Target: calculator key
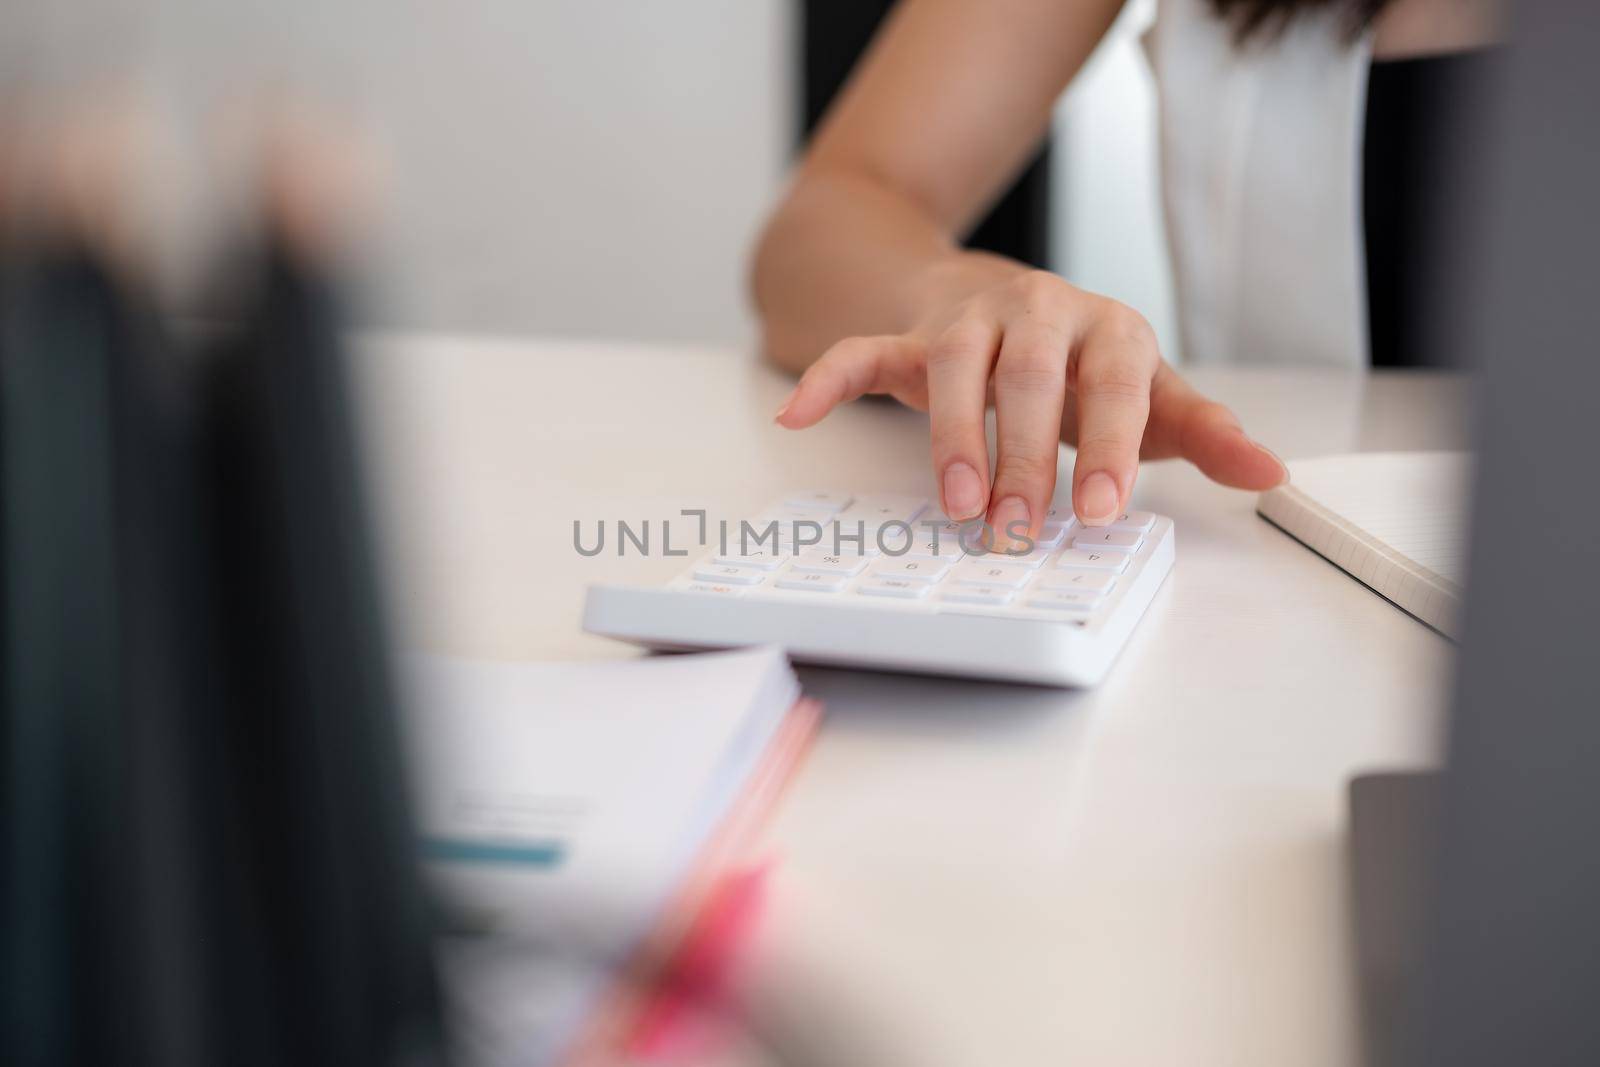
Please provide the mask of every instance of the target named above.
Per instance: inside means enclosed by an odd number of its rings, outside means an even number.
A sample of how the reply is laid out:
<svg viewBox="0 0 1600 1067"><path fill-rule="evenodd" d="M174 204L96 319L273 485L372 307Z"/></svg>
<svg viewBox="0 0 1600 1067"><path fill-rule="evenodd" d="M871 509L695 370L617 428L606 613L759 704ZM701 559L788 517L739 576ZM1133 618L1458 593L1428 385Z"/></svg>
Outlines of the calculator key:
<svg viewBox="0 0 1600 1067"><path fill-rule="evenodd" d="M895 559L885 558L876 563L872 573L876 577L932 582L942 578L950 568L950 564L944 560L921 559Z"/></svg>
<svg viewBox="0 0 1600 1067"><path fill-rule="evenodd" d="M1014 590L1003 586L954 584L945 588L941 594L941 599L949 602L994 605L1002 605L1010 601L1014 594Z"/></svg>
<svg viewBox="0 0 1600 1067"><path fill-rule="evenodd" d="M738 596L744 593L745 589L741 587L719 584L700 582L691 582L686 587L689 591L728 596Z"/></svg>
<svg viewBox="0 0 1600 1067"><path fill-rule="evenodd" d="M1027 553L1012 553L1007 551L989 552L980 557L974 557L987 562L1001 563L1036 568L1049 557L1053 549L1037 545Z"/></svg>
<svg viewBox="0 0 1600 1067"><path fill-rule="evenodd" d="M825 534L824 541L818 548L835 555L842 555L852 558L875 558L883 554L870 531L869 531L858 545L854 538L854 530L846 531L848 536L837 538L837 545L831 529Z"/></svg>
<svg viewBox="0 0 1600 1067"><path fill-rule="evenodd" d="M831 517L820 521L803 519L798 529L791 520L780 520L773 534L769 535L766 524L771 517L758 520L750 520L753 531L746 539L746 546L764 548L776 542L782 555L793 556L813 549L848 556L878 556L880 552L871 529L857 529L856 523L836 524ZM731 549L738 543L738 529L730 527L728 540ZM858 532L861 536L859 544L856 539ZM757 537L764 537L757 546ZM809 525L811 521L816 521L816 526Z"/></svg>
<svg viewBox="0 0 1600 1067"><path fill-rule="evenodd" d="M785 497L782 503L783 508L823 511L830 514L843 510L853 501L849 494L823 491L795 491Z"/></svg>
<svg viewBox="0 0 1600 1067"><path fill-rule="evenodd" d="M1079 529L1073 539L1073 547L1080 550L1115 552L1130 554L1137 551L1143 539L1139 532L1117 529L1113 527L1099 527Z"/></svg>
<svg viewBox="0 0 1600 1067"><path fill-rule="evenodd" d="M837 554L814 550L803 553L794 559L792 570L801 573L816 573L852 576L860 572L866 565L867 561L865 557L851 554Z"/></svg>
<svg viewBox="0 0 1600 1067"><path fill-rule="evenodd" d="M897 558L906 559L940 559L952 562L960 559L965 554L956 535L947 535L940 531L937 537L923 529L917 538L906 551ZM893 549L899 545L890 545Z"/></svg>
<svg viewBox="0 0 1600 1067"><path fill-rule="evenodd" d="M1045 591L1061 591L1066 590L1083 592L1096 597L1109 593L1115 585L1117 579L1113 573L1102 570L1079 569L1070 568L1047 571L1037 587Z"/></svg>
<svg viewBox="0 0 1600 1067"><path fill-rule="evenodd" d="M1021 588L1035 572L1029 567L999 563L990 563L986 559L969 561L957 567L952 580L963 584L999 586L1011 588Z"/></svg>
<svg viewBox="0 0 1600 1067"><path fill-rule="evenodd" d="M1057 568L1074 568L1095 569L1118 573L1126 569L1128 562L1127 555L1120 553L1069 549L1061 552L1056 561Z"/></svg>
<svg viewBox="0 0 1600 1067"><path fill-rule="evenodd" d="M715 564L752 568L767 571L775 570L782 566L788 557L780 551L775 552L770 550L763 549L743 554L732 551L726 554L719 554L714 559Z"/></svg>
<svg viewBox="0 0 1600 1067"><path fill-rule="evenodd" d="M921 581L893 578L869 579L858 585L856 591L864 595L916 599L924 597L933 587L932 583Z"/></svg>
<svg viewBox="0 0 1600 1067"><path fill-rule="evenodd" d="M815 550L827 550L833 547L833 533L831 525L825 522L813 524L808 521L803 521L798 525L786 525L779 531L779 545L790 555Z"/></svg>
<svg viewBox="0 0 1600 1067"><path fill-rule="evenodd" d="M746 552L756 549L769 548L775 545L782 549L789 549L796 541L796 528L794 520L782 516L764 515L738 523L731 523L726 537L730 550ZM819 522L814 531L807 520L802 520L800 531L808 541L815 533L825 538L828 534L825 525Z"/></svg>
<svg viewBox="0 0 1600 1067"><path fill-rule="evenodd" d="M987 520L981 515L975 518L964 520L955 520L938 511L922 517L918 522L935 523L942 536L965 536L976 542L984 530Z"/></svg>
<svg viewBox="0 0 1600 1067"><path fill-rule="evenodd" d="M765 521L778 520L785 526L791 526L797 521L803 523L816 523L825 527L835 518L835 512L817 508L798 508L780 507L764 513L761 518Z"/></svg>
<svg viewBox="0 0 1600 1067"><path fill-rule="evenodd" d="M1072 521L1062 522L1047 521L1043 526L1040 533L1035 539L1036 546L1050 548L1056 548L1063 542L1074 525Z"/></svg>
<svg viewBox="0 0 1600 1067"><path fill-rule="evenodd" d="M802 536L808 539L819 536L825 538L831 535L833 519L833 515L812 513L808 515L796 515L781 519L779 529L780 537L791 539Z"/></svg>
<svg viewBox="0 0 1600 1067"><path fill-rule="evenodd" d="M768 576L764 571L753 568L716 564L702 564L693 571L694 579L708 583L730 585L760 585Z"/></svg>
<svg viewBox="0 0 1600 1067"><path fill-rule="evenodd" d="M842 591L850 580L845 576L823 573L796 573L792 572L779 578L776 584L778 588L832 593Z"/></svg>
<svg viewBox="0 0 1600 1067"><path fill-rule="evenodd" d="M966 522L959 522L936 515L931 519L919 520L917 527L920 537L926 537L930 531L937 532L942 548L947 543L961 550L964 555L982 551L985 545L983 520L970 520ZM940 524L936 527L929 527L921 524L936 519Z"/></svg>
<svg viewBox="0 0 1600 1067"><path fill-rule="evenodd" d="M928 502L923 498L889 496L885 497L864 497L856 499L849 507L838 513L840 523L864 522L869 531L891 522L900 522L912 524L927 510Z"/></svg>
<svg viewBox="0 0 1600 1067"><path fill-rule="evenodd" d="M1031 607L1086 613L1093 610L1100 601L1100 597L1078 591L1064 590L1036 593L1026 603Z"/></svg>
<svg viewBox="0 0 1600 1067"><path fill-rule="evenodd" d="M1137 531L1141 533L1149 531L1155 523L1155 514L1145 511L1130 510L1123 513L1109 524L1112 529Z"/></svg>
<svg viewBox="0 0 1600 1067"><path fill-rule="evenodd" d="M850 559L874 559L882 555L881 550L873 543L870 538L861 545L857 545L853 540L843 540L836 547L829 538L819 549L834 555L841 555Z"/></svg>

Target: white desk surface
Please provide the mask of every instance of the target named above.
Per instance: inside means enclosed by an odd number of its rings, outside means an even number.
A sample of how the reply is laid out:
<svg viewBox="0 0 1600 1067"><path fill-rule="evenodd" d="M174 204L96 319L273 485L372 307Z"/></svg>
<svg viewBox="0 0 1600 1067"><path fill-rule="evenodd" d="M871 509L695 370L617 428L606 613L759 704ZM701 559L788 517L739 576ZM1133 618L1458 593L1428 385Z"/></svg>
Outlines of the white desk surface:
<svg viewBox="0 0 1600 1067"><path fill-rule="evenodd" d="M1176 519L1178 563L1104 687L1078 692L809 669L802 680L830 709L820 739L770 827L774 898L750 986L781 1013L812 1006L837 1062L936 1064L1299 1067L1356 1063L1358 1039L1345 923L1344 786L1352 772L1431 761L1451 659L1448 643L1255 516L1253 495L1217 488L1182 463L1146 465L1135 503ZM395 573L395 600L411 642L435 651L489 658L618 658L635 652L578 629L586 582L666 577L685 561L579 557L573 547L573 520L663 519L689 506L737 519L793 486L933 494L924 417L888 403L859 402L800 435L775 428L770 417L790 383L746 354L637 345L402 335L368 338L356 365L380 474L380 511ZM1230 368L1193 373L1198 386L1234 406L1252 433L1287 458L1342 451L1465 447L1465 382L1440 375Z"/></svg>

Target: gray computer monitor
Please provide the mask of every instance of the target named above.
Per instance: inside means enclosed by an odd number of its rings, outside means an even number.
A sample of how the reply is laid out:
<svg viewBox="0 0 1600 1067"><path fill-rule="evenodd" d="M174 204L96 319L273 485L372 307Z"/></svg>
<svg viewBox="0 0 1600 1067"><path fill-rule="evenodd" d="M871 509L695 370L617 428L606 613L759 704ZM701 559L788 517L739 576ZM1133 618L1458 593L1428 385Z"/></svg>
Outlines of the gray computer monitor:
<svg viewBox="0 0 1600 1067"><path fill-rule="evenodd" d="M1486 97L1487 162L1460 203L1461 270L1438 307L1480 368L1476 439L1478 457L1466 615L1443 776L1435 785L1393 778L1367 780L1352 790L1356 902L1371 1061L1455 1067L1600 1064L1600 471L1600 7L1591 0L1520 0L1508 5L1513 42ZM1409 862L1423 878L1406 877Z"/></svg>

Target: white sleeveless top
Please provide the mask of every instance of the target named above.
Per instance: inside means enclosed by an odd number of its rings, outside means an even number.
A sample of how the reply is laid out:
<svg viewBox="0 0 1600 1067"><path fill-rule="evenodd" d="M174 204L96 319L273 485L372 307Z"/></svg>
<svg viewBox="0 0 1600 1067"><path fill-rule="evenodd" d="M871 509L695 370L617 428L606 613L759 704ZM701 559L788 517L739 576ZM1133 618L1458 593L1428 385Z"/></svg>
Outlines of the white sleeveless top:
<svg viewBox="0 0 1600 1067"><path fill-rule="evenodd" d="M1231 27L1217 17L1208 0L1160 0L1156 18L1143 39L1158 87L1162 182L1182 344L1186 363L1261 361L1362 366L1368 365L1365 267L1361 220L1361 160L1370 38L1349 42L1336 11L1297 16L1282 33L1237 44Z"/></svg>

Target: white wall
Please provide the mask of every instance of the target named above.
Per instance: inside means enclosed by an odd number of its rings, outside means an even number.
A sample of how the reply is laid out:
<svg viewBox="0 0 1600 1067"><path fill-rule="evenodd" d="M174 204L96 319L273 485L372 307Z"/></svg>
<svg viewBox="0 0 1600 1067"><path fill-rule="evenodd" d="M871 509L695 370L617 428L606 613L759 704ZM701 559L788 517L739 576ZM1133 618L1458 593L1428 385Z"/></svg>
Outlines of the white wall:
<svg viewBox="0 0 1600 1067"><path fill-rule="evenodd" d="M382 273L380 315L390 323L456 329L737 342L751 335L743 278L746 250L787 166L794 122L788 0L69 0L5 0L0 5L0 92L13 77L39 84L137 85L178 121L180 143L196 161L219 108L284 87L359 130L383 177L375 260ZM206 198L193 166L167 190L189 206Z"/></svg>
<svg viewBox="0 0 1600 1067"><path fill-rule="evenodd" d="M794 0L72 0L6 0L0 7L0 72L87 68L143 71L194 134L206 128L208 110L261 84L287 83L354 121L387 165L380 203L378 313L386 323L486 332L503 331L742 343L752 336L742 277L748 244L781 183L794 128ZM1056 266L1079 285L1116 296L1147 313L1173 355L1176 341L1156 193L1151 85L1135 36L1154 0L1136 0L1058 109ZM185 203L204 197L203 181L181 190Z"/></svg>
<svg viewBox="0 0 1600 1067"><path fill-rule="evenodd" d="M397 47L407 36L392 28L376 38L373 109L381 118L399 170L394 184L397 319L427 324L676 339L745 340L749 335L742 271L749 239L779 187L793 131L793 0L473 0L452 3L412 27L426 36L414 56ZM1153 14L1154 0L1134 0L1057 110L1055 265L1078 285L1119 298L1149 316L1170 358L1179 357L1156 171L1153 85L1136 37Z"/></svg>
<svg viewBox="0 0 1600 1067"><path fill-rule="evenodd" d="M374 47L371 111L393 159L391 238L396 321L438 326L681 340L739 341L750 335L743 277L745 253L787 167L793 117L786 0L460 0L414 7L407 33L385 33Z"/></svg>

